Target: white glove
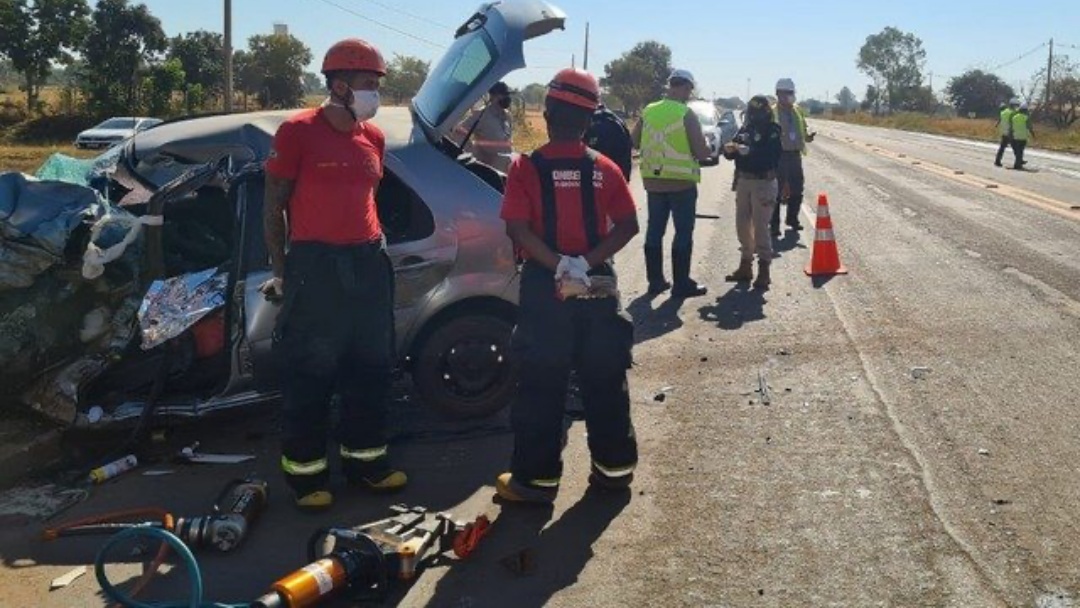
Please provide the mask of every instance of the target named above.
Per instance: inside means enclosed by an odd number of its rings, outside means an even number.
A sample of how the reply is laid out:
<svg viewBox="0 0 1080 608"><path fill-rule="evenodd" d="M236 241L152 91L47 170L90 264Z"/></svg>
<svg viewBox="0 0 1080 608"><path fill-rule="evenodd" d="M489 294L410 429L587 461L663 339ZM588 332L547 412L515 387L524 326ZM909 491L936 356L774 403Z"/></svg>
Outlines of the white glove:
<svg viewBox="0 0 1080 608"><path fill-rule="evenodd" d="M573 257L562 255L555 274L555 279L560 280L565 276L582 283L587 286L591 286L591 280L588 275L589 265L582 255Z"/></svg>

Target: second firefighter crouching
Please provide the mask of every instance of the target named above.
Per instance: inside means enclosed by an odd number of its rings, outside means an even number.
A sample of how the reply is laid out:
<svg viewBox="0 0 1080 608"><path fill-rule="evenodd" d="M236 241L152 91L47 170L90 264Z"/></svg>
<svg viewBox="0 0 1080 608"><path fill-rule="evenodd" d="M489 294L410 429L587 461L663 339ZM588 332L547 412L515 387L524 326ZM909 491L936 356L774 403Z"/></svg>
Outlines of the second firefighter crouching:
<svg viewBox="0 0 1080 608"><path fill-rule="evenodd" d="M627 372L632 363L633 322L622 308L611 258L639 232L636 209L623 173L613 161L587 148L582 138L599 101L599 84L591 74L574 68L560 71L548 86L544 113L551 141L532 154L519 157L510 167L501 215L524 260L520 283L519 314L512 342L520 367L518 394L510 412L515 444L509 471L497 477L496 490L505 501L550 503L557 496L563 472L564 416L571 371L576 372L584 405L591 464L590 485L624 491L631 483L638 456L636 439L631 419Z"/></svg>
<svg viewBox="0 0 1080 608"><path fill-rule="evenodd" d="M769 227L770 221L777 205L778 181L777 174L782 152L781 127L773 119L767 98L759 95L752 98L748 104L745 123L733 139L724 146L724 157L735 162L736 220L736 231L740 243L741 261L737 270L726 277L727 282L751 281L753 277L752 263L756 253L759 265L758 275L753 287L766 290L770 283L770 267L774 255Z"/></svg>

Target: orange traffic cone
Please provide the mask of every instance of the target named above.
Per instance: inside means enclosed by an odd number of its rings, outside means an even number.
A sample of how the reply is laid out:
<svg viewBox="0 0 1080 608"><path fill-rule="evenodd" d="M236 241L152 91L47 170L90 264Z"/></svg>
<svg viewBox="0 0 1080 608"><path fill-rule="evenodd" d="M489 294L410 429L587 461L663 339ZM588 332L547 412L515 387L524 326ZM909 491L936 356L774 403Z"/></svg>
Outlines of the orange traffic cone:
<svg viewBox="0 0 1080 608"><path fill-rule="evenodd" d="M811 259L805 270L806 275L813 276L847 274L847 269L841 264L832 226L826 193L820 193L818 199L818 208L816 218L816 230Z"/></svg>

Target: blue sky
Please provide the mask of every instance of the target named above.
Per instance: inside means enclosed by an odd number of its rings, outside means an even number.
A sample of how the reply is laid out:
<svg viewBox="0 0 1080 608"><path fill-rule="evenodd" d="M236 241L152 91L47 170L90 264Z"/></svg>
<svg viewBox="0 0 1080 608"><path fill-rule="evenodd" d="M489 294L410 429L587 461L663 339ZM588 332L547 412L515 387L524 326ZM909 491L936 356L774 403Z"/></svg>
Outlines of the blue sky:
<svg viewBox="0 0 1080 608"><path fill-rule="evenodd" d="M928 55L927 72L934 72L933 88L939 92L951 77L975 67L986 69L1013 62L996 72L1014 87L1029 86L1031 75L1047 62L1045 47L1018 61L1012 61L1054 37L1058 52L1080 59L1080 42L1080 13L1074 0L1039 0L1019 2L956 0L908 0L904 3L773 0L766 2L723 3L700 0L555 0L568 15L567 28L526 44L526 60L531 66L507 78L514 86L546 81L555 70L570 64L573 53L581 66L586 21L591 29L589 69L600 75L605 64L643 40L654 39L672 47L674 64L694 71L704 96L746 96L749 81L752 93L769 92L779 77L795 78L800 98L834 96L847 85L861 98L869 79L856 70L855 56L867 36L891 25L920 36ZM481 0L233 0L234 47L241 48L251 34L270 33L275 22L282 22L312 49L317 63L328 46L340 38L357 36L377 44L388 58L395 52L437 60L456 27L479 6ZM162 22L168 36L198 29L221 31L223 0L142 0Z"/></svg>

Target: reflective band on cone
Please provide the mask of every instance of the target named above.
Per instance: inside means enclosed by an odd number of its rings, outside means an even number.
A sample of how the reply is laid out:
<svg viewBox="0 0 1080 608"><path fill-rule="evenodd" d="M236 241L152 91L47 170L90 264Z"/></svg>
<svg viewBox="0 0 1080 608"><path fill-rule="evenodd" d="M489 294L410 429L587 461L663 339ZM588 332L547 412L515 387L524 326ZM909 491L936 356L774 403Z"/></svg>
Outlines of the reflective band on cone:
<svg viewBox="0 0 1080 608"><path fill-rule="evenodd" d="M810 276L829 276L839 274L847 274L847 269L841 264L828 206L827 194L821 193L818 198L815 238L810 262L805 269L805 273Z"/></svg>

